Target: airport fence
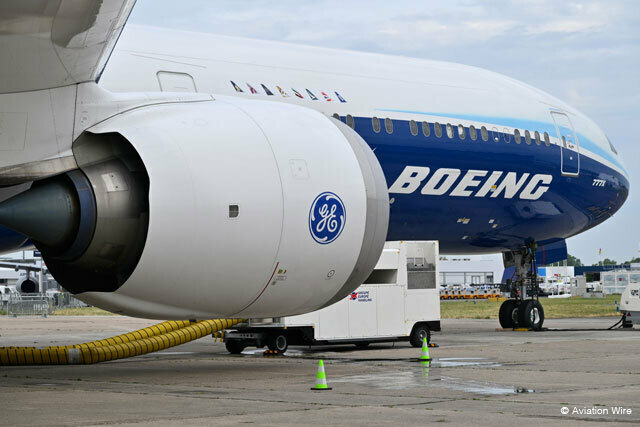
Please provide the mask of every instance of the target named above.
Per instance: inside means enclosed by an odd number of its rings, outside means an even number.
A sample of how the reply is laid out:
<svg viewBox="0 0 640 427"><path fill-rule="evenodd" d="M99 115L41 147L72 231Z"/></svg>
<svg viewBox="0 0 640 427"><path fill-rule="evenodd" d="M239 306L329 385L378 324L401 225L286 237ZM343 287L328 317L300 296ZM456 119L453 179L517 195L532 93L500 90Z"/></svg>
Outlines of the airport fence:
<svg viewBox="0 0 640 427"><path fill-rule="evenodd" d="M67 308L87 307L87 304L75 298L71 293L67 292L60 292L53 295L54 305L54 309Z"/></svg>
<svg viewBox="0 0 640 427"><path fill-rule="evenodd" d="M0 309L5 315L14 317L21 316L39 316L46 317L59 309L66 308L86 307L87 304L73 297L73 295L67 292L58 292L54 293L13 294L3 299Z"/></svg>
<svg viewBox="0 0 640 427"><path fill-rule="evenodd" d="M7 301L5 310L7 315L15 317L20 316L40 316L45 317L53 312L53 303L52 299L44 294L20 294L18 295L11 295Z"/></svg>

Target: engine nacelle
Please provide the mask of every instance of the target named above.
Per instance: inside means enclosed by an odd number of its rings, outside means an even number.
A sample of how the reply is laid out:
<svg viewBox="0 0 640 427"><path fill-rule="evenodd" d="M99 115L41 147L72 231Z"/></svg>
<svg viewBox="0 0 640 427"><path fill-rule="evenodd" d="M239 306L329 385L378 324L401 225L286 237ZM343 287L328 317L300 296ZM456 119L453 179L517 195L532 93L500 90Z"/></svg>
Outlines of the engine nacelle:
<svg viewBox="0 0 640 427"><path fill-rule="evenodd" d="M374 268L382 250L387 231L389 211L387 186L380 165L366 143L349 127L312 110L287 104L228 98L216 101L158 105L137 109L115 117L89 129L74 144L73 151L81 171L72 172L55 184L60 188L74 187L77 193L56 199L47 192L51 185L32 188L53 200L51 212L71 211L75 219L55 228L64 232L39 231L46 241L34 239L56 281L86 302L116 312L149 318L271 317L308 312L341 299L362 283Z"/></svg>
<svg viewBox="0 0 640 427"><path fill-rule="evenodd" d="M39 291L39 286L37 281L32 277L28 275L20 277L16 283L16 290L21 293L35 293Z"/></svg>

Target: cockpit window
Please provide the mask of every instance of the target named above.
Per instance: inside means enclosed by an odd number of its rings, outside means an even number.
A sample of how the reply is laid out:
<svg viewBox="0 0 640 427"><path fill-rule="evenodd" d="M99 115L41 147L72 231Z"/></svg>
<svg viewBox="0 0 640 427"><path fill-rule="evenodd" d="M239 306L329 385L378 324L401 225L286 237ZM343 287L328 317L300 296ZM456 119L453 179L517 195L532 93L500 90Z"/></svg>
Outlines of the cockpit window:
<svg viewBox="0 0 640 427"><path fill-rule="evenodd" d="M608 137L607 138L607 139L609 143L611 150L611 151L617 155L618 153L614 146L613 145Z"/></svg>

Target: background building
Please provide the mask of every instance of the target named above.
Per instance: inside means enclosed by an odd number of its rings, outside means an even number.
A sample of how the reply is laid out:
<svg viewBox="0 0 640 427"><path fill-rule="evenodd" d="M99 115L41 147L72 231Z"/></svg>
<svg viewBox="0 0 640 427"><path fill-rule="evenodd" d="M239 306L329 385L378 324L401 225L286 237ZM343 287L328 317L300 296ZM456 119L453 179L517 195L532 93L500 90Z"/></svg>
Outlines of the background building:
<svg viewBox="0 0 640 427"><path fill-rule="evenodd" d="M460 286L479 285L499 283L502 277L504 269L501 254L495 255L487 255L443 256L440 260L440 280L441 286Z"/></svg>

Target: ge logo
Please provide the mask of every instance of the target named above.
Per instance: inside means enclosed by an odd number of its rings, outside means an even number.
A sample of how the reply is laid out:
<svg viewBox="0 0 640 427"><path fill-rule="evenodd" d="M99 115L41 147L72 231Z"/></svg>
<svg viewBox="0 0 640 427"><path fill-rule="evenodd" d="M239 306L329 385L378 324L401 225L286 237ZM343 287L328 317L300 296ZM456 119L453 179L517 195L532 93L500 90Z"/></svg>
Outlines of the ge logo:
<svg viewBox="0 0 640 427"><path fill-rule="evenodd" d="M309 227L311 235L316 242L322 244L327 244L333 242L341 233L345 225L346 213L344 205L340 198L335 194L331 192L323 192L312 203L309 215Z"/></svg>
<svg viewBox="0 0 640 427"><path fill-rule="evenodd" d="M566 415L569 413L569 408L567 407L562 407L561 410L561 414Z"/></svg>

